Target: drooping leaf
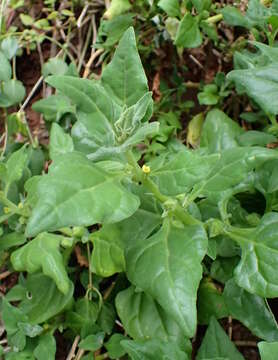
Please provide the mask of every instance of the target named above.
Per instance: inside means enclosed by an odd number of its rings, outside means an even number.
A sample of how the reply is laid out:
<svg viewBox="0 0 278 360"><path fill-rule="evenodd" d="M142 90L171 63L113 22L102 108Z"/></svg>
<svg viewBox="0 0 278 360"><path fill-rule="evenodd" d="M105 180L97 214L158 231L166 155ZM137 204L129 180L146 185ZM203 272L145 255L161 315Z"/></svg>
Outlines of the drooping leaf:
<svg viewBox="0 0 278 360"><path fill-rule="evenodd" d="M40 233L37 237L27 244L12 253L11 260L14 269L18 271L25 271L32 273L42 270L44 274L52 278L55 282L59 290L65 294L69 292L70 283L64 264L63 258L60 249L61 242L64 240L64 236L46 233Z"/></svg>
<svg viewBox="0 0 278 360"><path fill-rule="evenodd" d="M26 232L27 236L33 236L44 230L53 231L63 227L70 226L92 225L98 223L111 223L119 221L132 215L137 209L139 205L139 199L124 188L120 183L120 179L108 174L92 163L79 153L70 153L62 156L57 159L50 168L48 175L42 177L38 184L38 192L39 198L27 225Z"/></svg>
<svg viewBox="0 0 278 360"><path fill-rule="evenodd" d="M173 319L177 322L184 332L187 337L193 336L196 328L196 304L197 290L201 277L202 271L200 263L205 254L207 246L207 239L206 234L201 226L188 226L184 228L177 228L167 219L159 231L147 239L142 239L131 244L126 253L127 275L131 282L152 296ZM195 268L194 274L188 269ZM148 276L146 276L145 270L148 269Z"/></svg>
<svg viewBox="0 0 278 360"><path fill-rule="evenodd" d="M218 357L236 360L244 360L243 356L239 352L229 338L217 321L216 319L212 317L204 338L200 348L197 355L197 360L213 359Z"/></svg>
<svg viewBox="0 0 278 360"><path fill-rule="evenodd" d="M238 320L246 326L252 333L260 338L270 342L278 340L278 327L273 314L269 310L264 299L259 296L252 294L237 286L233 279L231 279L226 283L224 291L224 298L230 314L233 318Z"/></svg>

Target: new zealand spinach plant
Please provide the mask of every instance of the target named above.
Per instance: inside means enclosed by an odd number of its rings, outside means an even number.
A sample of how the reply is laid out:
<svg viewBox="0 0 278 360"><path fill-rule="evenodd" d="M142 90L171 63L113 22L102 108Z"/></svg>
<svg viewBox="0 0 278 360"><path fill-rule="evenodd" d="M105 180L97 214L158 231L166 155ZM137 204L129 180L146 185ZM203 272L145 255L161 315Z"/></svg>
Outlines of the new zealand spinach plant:
<svg viewBox="0 0 278 360"><path fill-rule="evenodd" d="M159 123L151 121L153 101L138 53L133 29L129 28L122 37L111 62L104 68L100 80L87 80L67 75L47 77L47 83L57 90L51 101L64 101L75 120L69 133L58 124L59 116L52 116L49 150L50 166L43 175L36 174L30 164L31 145L25 145L5 158L0 165L1 182L0 205L1 232L0 245L1 263L10 259L10 268L20 273L18 284L13 287L2 300L2 318L7 334L9 347L4 359L55 359L56 345L54 334L63 333L66 338L79 341L76 359L108 359L156 360L161 359L186 360L191 358L192 342L199 324L207 324L208 328L197 355L197 360L244 359L217 320L230 316L242 323L261 340L259 347L263 360L270 360L273 353L278 353L278 327L266 299L278 297L278 177L278 151L264 146L274 138L267 130L263 138L248 136L241 127L221 111L214 109L208 112L201 134L199 146L192 150L173 137L158 156L144 158L144 150L159 133ZM255 96L250 80L266 78L254 66L236 71L228 76L268 113L277 114L271 99L267 102L262 91ZM43 113L48 109L41 102L34 106ZM271 49L258 48L273 60ZM269 86L276 87L275 79ZM76 264L74 252L78 254Z"/></svg>

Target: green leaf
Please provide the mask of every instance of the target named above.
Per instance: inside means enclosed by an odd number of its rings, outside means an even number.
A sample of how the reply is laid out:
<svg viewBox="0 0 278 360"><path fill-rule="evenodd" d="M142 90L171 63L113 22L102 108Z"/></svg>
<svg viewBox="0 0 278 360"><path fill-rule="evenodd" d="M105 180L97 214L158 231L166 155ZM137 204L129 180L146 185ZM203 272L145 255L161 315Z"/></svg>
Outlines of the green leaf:
<svg viewBox="0 0 278 360"><path fill-rule="evenodd" d="M124 249L129 247L134 241L138 241L147 237L161 222L160 216L149 211L139 209L130 217L122 221L115 224L105 225L98 231L91 234L90 238L94 245L91 260L92 271L101 276L105 277L110 276L117 272L125 271L125 266Z"/></svg>
<svg viewBox="0 0 278 360"><path fill-rule="evenodd" d="M271 298L277 297L278 293L278 281L276 274L278 270L278 263L276 254L278 250L277 238L278 230L278 213L267 213L262 218L258 226L252 229L234 229L226 233L241 245L242 251L241 260L235 271L235 279L238 285L251 293L256 294L262 297Z"/></svg>
<svg viewBox="0 0 278 360"><path fill-rule="evenodd" d="M112 19L122 14L130 9L132 5L130 4L129 0L112 0L109 7L104 14L104 18L111 19Z"/></svg>
<svg viewBox="0 0 278 360"><path fill-rule="evenodd" d="M33 338L39 335L43 332L43 328L41 326L37 325L33 325L26 323L22 322L18 322L17 324L19 329L25 334L23 335L29 336L27 337Z"/></svg>
<svg viewBox="0 0 278 360"><path fill-rule="evenodd" d="M261 107L266 113L275 115L278 114L278 106L275 100L277 95L278 87L278 64L274 63L263 67L256 67L251 69L241 70L234 70L227 75L227 78L231 81L235 82L236 86L241 88L245 93Z"/></svg>
<svg viewBox="0 0 278 360"><path fill-rule="evenodd" d="M199 155L198 152L185 150L181 151L169 156L162 155L161 158L163 162L157 166L154 162L149 164L151 168L151 175L159 187L161 192L168 195L175 195L187 192L197 183L206 178L213 166L218 160L218 156L214 155L207 156L205 155ZM159 157L155 162L160 161Z"/></svg>
<svg viewBox="0 0 278 360"><path fill-rule="evenodd" d="M202 226L190 226L178 228L172 225L168 219L166 219L161 229L149 238L134 242L130 246L126 252L127 276L131 282L150 295L159 303L169 316L172 316L182 329L187 337L192 337L195 332L197 320L196 317L196 304L197 290L202 273L201 261L205 254L207 247L207 236ZM188 270L194 267L194 273ZM148 276L146 276L146 269L148 269Z"/></svg>
<svg viewBox="0 0 278 360"><path fill-rule="evenodd" d="M148 90L148 83L137 49L135 36L133 28L129 28L124 34L119 43L112 60L105 68L102 73L101 82L107 92L112 99L121 106L133 106Z"/></svg>
<svg viewBox="0 0 278 360"><path fill-rule="evenodd" d="M213 153L230 148L238 147L237 137L245 132L240 126L221 111L217 109L210 111L207 116L203 128L200 142L200 146L208 148L209 152Z"/></svg>
<svg viewBox="0 0 278 360"><path fill-rule="evenodd" d="M41 269L44 274L54 280L59 290L65 294L68 293L70 287L70 283L64 264L63 258L60 252L60 245L64 238L63 236L46 233L40 233L37 237L27 244L12 253L11 260L14 269L18 271L25 271L32 273L39 271Z"/></svg>
<svg viewBox="0 0 278 360"><path fill-rule="evenodd" d="M34 354L37 360L55 360L56 346L56 342L54 336L49 333L47 333L39 337L39 342L35 349L34 350Z"/></svg>
<svg viewBox="0 0 278 360"><path fill-rule="evenodd" d="M33 25L34 21L34 20L31 16L21 13L20 15L20 19L23 25L28 26L29 26Z"/></svg>
<svg viewBox="0 0 278 360"><path fill-rule="evenodd" d="M207 278L204 278L201 283L198 292L198 322L201 324L208 324L213 315L216 319L220 319L228 316L228 311L223 297L221 291L219 291L213 282Z"/></svg>
<svg viewBox="0 0 278 360"><path fill-rule="evenodd" d="M231 279L226 283L223 295L230 314L233 318L239 321L247 327L252 333L260 338L270 342L278 340L278 327L273 314L269 310L264 299L256 295L252 294L237 286L233 279Z"/></svg>
<svg viewBox="0 0 278 360"><path fill-rule="evenodd" d="M168 360L189 360L187 354L180 350L176 344L168 342L166 343L158 340L138 341L124 340L120 343L130 356L132 360L155 360L160 359L163 353L163 359Z"/></svg>
<svg viewBox="0 0 278 360"><path fill-rule="evenodd" d="M192 2L194 6L198 12L199 13L200 13L204 10L210 11L209 10L211 6L212 1L210 0L192 0Z"/></svg>
<svg viewBox="0 0 278 360"><path fill-rule="evenodd" d="M258 345L259 350L261 358L261 360L276 360L277 355L278 351L278 342L259 342Z"/></svg>
<svg viewBox="0 0 278 360"><path fill-rule="evenodd" d="M233 274L234 270L240 259L237 255L233 257L229 258L218 258L212 263L211 270L210 274L212 278L223 284L224 284L233 277Z"/></svg>
<svg viewBox="0 0 278 360"><path fill-rule="evenodd" d="M67 294L61 293L57 288L54 282L48 277L44 275L39 273L39 274L28 275L26 283L26 295L24 299L19 303L19 308L22 312L28 316L28 321L32 324L39 324L44 322L56 315L62 312L72 302L72 298L74 289L73 283L70 281L69 290Z"/></svg>
<svg viewBox="0 0 278 360"><path fill-rule="evenodd" d="M53 161L55 157L56 157L60 155L69 153L74 151L74 148L73 141L69 134L66 134L62 128L57 124L53 123L51 128L50 137L49 151L50 157Z"/></svg>
<svg viewBox="0 0 278 360"><path fill-rule="evenodd" d="M88 336L80 342L78 346L82 349L88 351L95 351L102 347L105 334L106 333L101 332L97 334L93 334Z"/></svg>
<svg viewBox="0 0 278 360"><path fill-rule="evenodd" d="M246 16L238 9L232 6L226 5L221 11L221 12L223 15L224 20L228 25L235 26L239 26L243 27L250 28L252 25Z"/></svg>
<svg viewBox="0 0 278 360"><path fill-rule="evenodd" d="M173 318L166 313L157 302L153 300L151 296L143 292L136 291L135 287L132 286L127 289L117 294L116 301L116 305L117 311L125 330L129 336L136 340L160 339L165 342L174 342L178 344L180 348L185 348L185 341L183 333Z"/></svg>
<svg viewBox="0 0 278 360"><path fill-rule="evenodd" d="M244 360L243 356L239 353L235 346L231 341L224 331L215 318L212 317L204 338L200 348L197 355L197 360L202 360L214 358L219 357L223 357L228 359L239 360Z"/></svg>
<svg viewBox="0 0 278 360"><path fill-rule="evenodd" d="M0 80L6 81L10 80L12 75L12 71L11 66L7 58L1 50L0 53Z"/></svg>
<svg viewBox="0 0 278 360"><path fill-rule="evenodd" d="M179 47L186 48L192 48L199 47L202 43L202 37L198 24L197 19L190 14L186 14L181 21L179 25L178 31L175 40L175 45Z"/></svg>
<svg viewBox="0 0 278 360"><path fill-rule="evenodd" d="M6 192L10 185L14 182L16 182L20 180L23 174L23 172L27 165L28 158L28 154L24 145L20 149L13 153L12 154L8 159L6 163L6 168L7 170L6 175L4 179L6 187Z"/></svg>
<svg viewBox="0 0 278 360"><path fill-rule="evenodd" d="M6 250L13 247L24 244L26 242L26 238L24 235L24 234L17 232L11 232L13 233L4 234L4 235L0 237L0 251Z"/></svg>
<svg viewBox="0 0 278 360"><path fill-rule="evenodd" d="M50 168L48 175L42 177L38 184L38 192L39 198L27 225L26 232L27 236L33 236L44 230L53 231L63 227L71 226L92 225L98 223L111 223L120 221L130 216L136 211L139 206L139 199L124 188L121 184L119 178L111 176L92 163L79 153L70 153L62 156L57 159Z"/></svg>
<svg viewBox="0 0 278 360"><path fill-rule="evenodd" d="M60 121L60 120L65 114L70 113L75 114L75 107L73 106L68 98L62 95L58 94L55 95L52 95L48 97L35 102L32 106L32 109L38 112L43 114L45 120L48 121Z"/></svg>
<svg viewBox="0 0 278 360"><path fill-rule="evenodd" d="M54 58L50 58L42 67L42 75L45 77L49 75L64 75L67 71L68 67L66 63L61 59L56 57Z"/></svg>
<svg viewBox="0 0 278 360"><path fill-rule="evenodd" d="M244 146L265 146L270 143L278 141L277 140L276 136L260 131L250 130L246 132L245 132L238 136L237 140L238 140L239 145Z"/></svg>
<svg viewBox="0 0 278 360"><path fill-rule="evenodd" d="M6 80L3 84L3 91L0 95L0 102L2 96L4 99L4 103L2 103L3 108L4 107L8 107L19 103L24 99L25 95L25 89L21 81L12 79L10 80Z"/></svg>
<svg viewBox="0 0 278 360"><path fill-rule="evenodd" d="M91 239L93 243L93 250L91 260L91 270L98 275L104 277L108 277L116 273L125 271L125 264L124 251L122 245L121 238L121 234L118 227L113 225L111 226L104 226L100 231L96 232L91 235Z"/></svg>
<svg viewBox="0 0 278 360"><path fill-rule="evenodd" d="M246 179L249 172L257 168L268 160L277 159L278 153L269 149L257 147L243 147L241 148L233 148L222 151L219 155L219 160L212 169L207 178L202 184L200 192L211 194L212 193L227 190L230 188L239 184Z"/></svg>
<svg viewBox="0 0 278 360"><path fill-rule="evenodd" d="M116 359L122 357L126 352L123 348L120 343L121 341L126 339L125 335L114 333L104 345L108 352L110 358L112 359Z"/></svg>
<svg viewBox="0 0 278 360"><path fill-rule="evenodd" d="M17 39L14 37L10 36L6 38L1 42L1 48L6 58L10 60L15 56L19 46Z"/></svg>
<svg viewBox="0 0 278 360"><path fill-rule="evenodd" d="M178 17L181 15L180 8L179 0L161 0L158 2L158 6L167 13L168 16L173 17Z"/></svg>

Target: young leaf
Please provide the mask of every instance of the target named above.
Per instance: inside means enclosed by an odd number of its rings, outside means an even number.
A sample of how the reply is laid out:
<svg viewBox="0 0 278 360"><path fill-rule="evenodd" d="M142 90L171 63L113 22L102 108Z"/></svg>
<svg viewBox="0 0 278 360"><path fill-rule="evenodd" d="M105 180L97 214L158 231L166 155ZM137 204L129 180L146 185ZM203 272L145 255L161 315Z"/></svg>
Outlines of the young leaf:
<svg viewBox="0 0 278 360"><path fill-rule="evenodd" d="M205 254L207 247L207 236L202 226L188 226L184 228L176 228L167 218L160 230L150 237L146 239L141 239L131 244L126 253L127 275L130 281L150 295L159 303L169 316L172 316L182 329L187 337L192 337L196 329L196 304L197 290L202 274L201 262ZM148 268L148 277L144 272ZM195 272L190 271L193 267Z"/></svg>
<svg viewBox="0 0 278 360"><path fill-rule="evenodd" d="M120 221L130 216L136 211L139 206L139 199L123 187L120 182L121 179L108 174L92 163L81 154L77 153L70 153L62 156L57 159L50 168L48 175L42 177L38 184L38 201L27 224L26 232L27 236L34 236L40 232L45 231L54 231L64 227L71 226L92 225L98 223L111 223Z"/></svg>
<svg viewBox="0 0 278 360"><path fill-rule="evenodd" d="M232 279L226 283L223 295L230 314L233 318L238 320L246 326L256 336L267 341L278 341L278 327L273 314L269 310L264 299L256 295L252 294L237 286L234 280Z"/></svg>
<svg viewBox="0 0 278 360"><path fill-rule="evenodd" d="M240 354L236 348L215 318L212 317L204 338L200 348L197 355L197 360L213 359L218 357L236 360L244 360L243 356Z"/></svg>
<svg viewBox="0 0 278 360"><path fill-rule="evenodd" d="M186 14L181 21L179 25L178 31L175 40L175 45L179 47L186 48L194 48L200 46L202 43L202 37L197 20L197 19L190 14Z"/></svg>
<svg viewBox="0 0 278 360"><path fill-rule="evenodd" d="M37 237L27 244L12 253L11 260L14 269L18 271L25 271L32 273L39 271L41 269L44 274L52 278L55 282L59 290L65 294L69 291L70 283L64 264L63 258L60 252L60 245L64 238L63 236L46 233L40 233Z"/></svg>
<svg viewBox="0 0 278 360"><path fill-rule="evenodd" d="M121 106L133 106L148 90L148 83L137 49L135 35L133 28L129 28L124 34L119 43L112 60L105 68L102 73L101 82L108 93L113 99L116 102Z"/></svg>

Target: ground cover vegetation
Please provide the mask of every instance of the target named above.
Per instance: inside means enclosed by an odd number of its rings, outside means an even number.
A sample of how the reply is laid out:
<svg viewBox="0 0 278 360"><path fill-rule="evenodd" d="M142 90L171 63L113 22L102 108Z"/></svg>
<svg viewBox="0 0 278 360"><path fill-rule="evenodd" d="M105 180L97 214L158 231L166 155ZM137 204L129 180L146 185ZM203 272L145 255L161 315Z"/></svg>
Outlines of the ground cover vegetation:
<svg viewBox="0 0 278 360"><path fill-rule="evenodd" d="M144 0L41 1L1 0L0 11L0 270L1 292L0 357L9 360L95 359L170 360L276 360L278 356L277 298L278 294L278 126L276 118L278 111L278 1Z"/></svg>

